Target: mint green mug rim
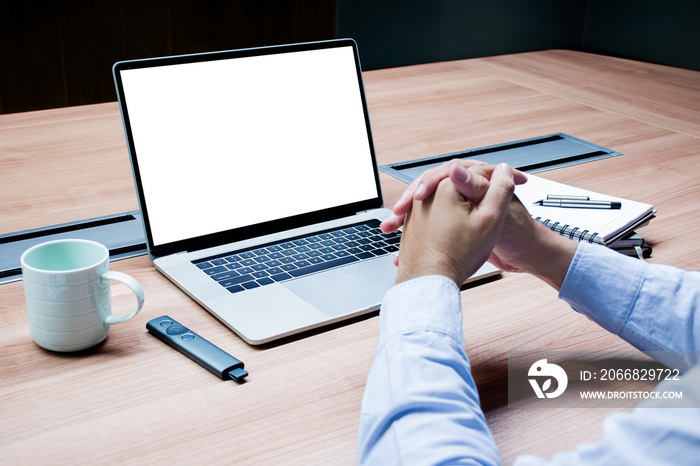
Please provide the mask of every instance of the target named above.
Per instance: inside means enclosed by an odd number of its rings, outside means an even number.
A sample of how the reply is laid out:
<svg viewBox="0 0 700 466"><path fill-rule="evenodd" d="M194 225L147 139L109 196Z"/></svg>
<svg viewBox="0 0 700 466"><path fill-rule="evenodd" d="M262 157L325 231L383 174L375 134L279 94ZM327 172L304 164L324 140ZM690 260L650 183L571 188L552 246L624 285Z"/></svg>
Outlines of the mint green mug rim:
<svg viewBox="0 0 700 466"><path fill-rule="evenodd" d="M81 239L59 239L38 244L27 249L22 255L20 260L22 268L42 273L65 273L85 271L93 268L104 261L109 258L109 250L102 244L91 240ZM78 244L89 245L95 248L94 253L98 248L100 253L96 253L89 261L85 259L85 265L81 265L76 267L54 268L43 267L36 263L40 260L32 258L43 249L55 247L67 244Z"/></svg>

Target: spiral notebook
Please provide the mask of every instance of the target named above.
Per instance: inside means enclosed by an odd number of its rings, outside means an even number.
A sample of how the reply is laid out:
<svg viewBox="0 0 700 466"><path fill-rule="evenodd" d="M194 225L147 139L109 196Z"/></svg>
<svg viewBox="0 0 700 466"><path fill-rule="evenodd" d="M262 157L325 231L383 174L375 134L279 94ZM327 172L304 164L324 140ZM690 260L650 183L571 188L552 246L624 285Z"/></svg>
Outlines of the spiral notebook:
<svg viewBox="0 0 700 466"><path fill-rule="evenodd" d="M654 216L655 210L651 204L644 203L599 193L556 182L528 174L528 181L524 184L516 187L515 193L528 210L532 217L554 231L573 240L609 245L632 230L643 226ZM621 209L605 209L571 208L540 206L533 203L545 198L549 195L574 196L586 196L593 200L601 200L621 202Z"/></svg>

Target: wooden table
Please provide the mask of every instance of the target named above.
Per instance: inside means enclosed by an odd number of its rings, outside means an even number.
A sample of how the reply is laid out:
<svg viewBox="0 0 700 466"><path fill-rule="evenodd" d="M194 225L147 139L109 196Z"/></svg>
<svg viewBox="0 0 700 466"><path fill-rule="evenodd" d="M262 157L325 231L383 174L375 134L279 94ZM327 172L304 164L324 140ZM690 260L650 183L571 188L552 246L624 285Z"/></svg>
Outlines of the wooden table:
<svg viewBox="0 0 700 466"><path fill-rule="evenodd" d="M55 354L42 350L30 339L21 281L0 286L0 377L0 458L9 463L33 464L50 459L55 464L190 462L260 464L351 464L356 462L356 440L360 401L378 338L376 315L260 348L249 346L157 272L146 256L115 262L111 268L132 274L146 290L146 305L139 316L115 328L102 346L79 354ZM601 192L655 204L659 216L640 232L654 248L652 262L700 270L700 252L695 245L700 223L700 73L569 51L544 51L372 71L364 76L379 164L385 164L560 132L623 152L622 156L545 172L541 176ZM629 346L569 309L548 286L529 276L505 273L500 279L463 291L467 349L488 419L506 464L522 453L549 455L601 437L601 422L611 409L508 409L506 352L521 350L582 350L600 347L625 349ZM117 103L0 116L0 233L138 209ZM243 385L222 381L146 333L147 320L167 313L244 361L251 375ZM392 206L406 185L382 173L381 179L386 205ZM117 311L131 306L131 293L117 284L113 289Z"/></svg>

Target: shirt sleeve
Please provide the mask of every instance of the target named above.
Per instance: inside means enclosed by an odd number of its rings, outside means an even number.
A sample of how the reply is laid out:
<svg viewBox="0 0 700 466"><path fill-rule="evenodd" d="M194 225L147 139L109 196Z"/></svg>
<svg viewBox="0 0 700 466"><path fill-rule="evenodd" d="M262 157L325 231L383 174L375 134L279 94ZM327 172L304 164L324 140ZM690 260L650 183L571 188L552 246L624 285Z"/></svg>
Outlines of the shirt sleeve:
<svg viewBox="0 0 700 466"><path fill-rule="evenodd" d="M664 381L655 390L683 392L682 407L666 408L663 400L649 399L642 402L631 412L613 414L603 421L601 441L581 445L574 451L555 454L551 459L528 455L516 458L515 466L625 464L646 465L666 464L685 465L697 464L700 453L700 370L695 352L699 339L698 319L693 318L700 303L700 274L662 265L655 265L622 255L604 247L581 243L570 266L560 292L560 297L569 303L574 309L597 323L663 363L689 368L678 381Z"/></svg>
<svg viewBox="0 0 700 466"><path fill-rule="evenodd" d="M465 351L462 326L462 312L458 287L446 277L428 276L407 281L392 288L385 296L380 313L380 337L377 352L369 374L362 403L359 431L359 463L375 465L410 464L500 464L499 454L480 407L478 394Z"/></svg>
<svg viewBox="0 0 700 466"><path fill-rule="evenodd" d="M682 369L687 369L699 363L696 350L700 344L700 319L695 318L696 310L700 308L700 273L684 271L670 266L649 264L643 261L622 255L605 247L580 242L559 294L572 308L661 362Z"/></svg>

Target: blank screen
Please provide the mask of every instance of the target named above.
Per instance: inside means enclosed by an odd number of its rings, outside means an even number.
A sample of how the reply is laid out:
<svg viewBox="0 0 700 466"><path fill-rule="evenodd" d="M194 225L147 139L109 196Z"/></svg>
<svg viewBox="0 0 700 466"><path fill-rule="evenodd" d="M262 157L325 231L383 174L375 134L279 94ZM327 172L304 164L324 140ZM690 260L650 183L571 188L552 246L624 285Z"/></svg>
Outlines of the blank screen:
<svg viewBox="0 0 700 466"><path fill-rule="evenodd" d="M121 71L125 102L154 246L371 199L379 197L352 46L344 47L153 67Z"/></svg>

